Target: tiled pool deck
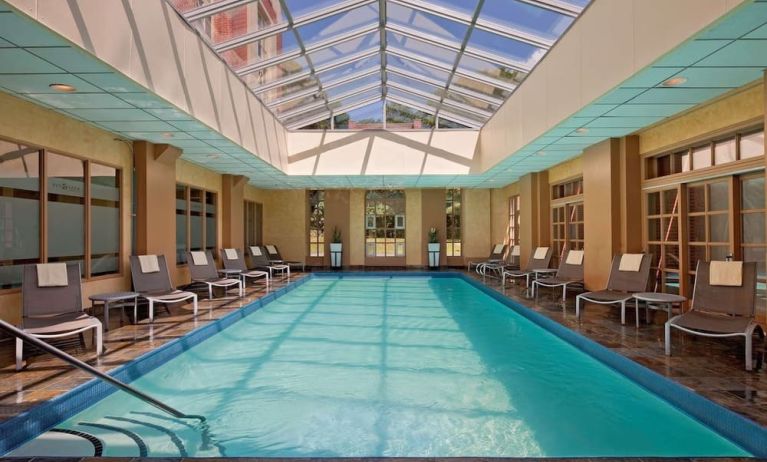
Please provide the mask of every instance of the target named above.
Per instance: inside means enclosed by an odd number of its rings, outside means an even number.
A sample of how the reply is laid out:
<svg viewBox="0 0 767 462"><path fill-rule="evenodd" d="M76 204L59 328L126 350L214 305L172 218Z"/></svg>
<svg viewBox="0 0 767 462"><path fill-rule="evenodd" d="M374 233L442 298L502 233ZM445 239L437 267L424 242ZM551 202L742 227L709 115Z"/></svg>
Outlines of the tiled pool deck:
<svg viewBox="0 0 767 462"><path fill-rule="evenodd" d="M667 319L664 312L655 312L650 324L644 323L644 311L640 312L642 323L640 328L634 328L633 310L628 310L626 326L621 326L617 309L596 305L587 305L582 320L577 322L574 312L574 296L569 297L566 306L560 303L559 292L543 292L537 302L530 299L524 289L509 284L504 290L496 279L486 278L485 284L500 291L540 313L659 373L680 383L708 398L767 427L767 375L763 369L757 372L745 372L742 341L708 339L674 333L674 356L666 357L663 353L663 323ZM267 294L262 284L247 288L246 296L241 299L232 297L209 301L201 298L198 317L194 319L190 306L172 307L170 315L161 311L152 324L140 319L139 323L120 326L120 317L115 309L112 313L110 330L105 333L106 353L97 359L92 349L70 346L65 350L107 372L204 324L220 318ZM90 379L88 375L75 370L48 355L31 357L27 369L16 373L13 364L13 342L5 341L0 346L0 420L10 418L30 407L61 394ZM272 285L272 290L282 287L290 281L277 279ZM291 282L304 277L294 273ZM764 349L764 343L758 342L754 348ZM85 342L90 344L89 334Z"/></svg>

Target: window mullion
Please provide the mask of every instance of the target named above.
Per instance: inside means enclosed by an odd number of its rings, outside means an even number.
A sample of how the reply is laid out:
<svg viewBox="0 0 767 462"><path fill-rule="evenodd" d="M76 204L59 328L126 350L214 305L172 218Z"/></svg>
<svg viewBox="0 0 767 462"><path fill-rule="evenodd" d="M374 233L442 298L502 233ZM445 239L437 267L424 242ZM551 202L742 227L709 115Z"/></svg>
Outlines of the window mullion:
<svg viewBox="0 0 767 462"><path fill-rule="evenodd" d="M91 213L91 160L84 161L84 241L84 276L87 280L91 278L91 259L92 247L91 243L92 239L91 220L92 220Z"/></svg>

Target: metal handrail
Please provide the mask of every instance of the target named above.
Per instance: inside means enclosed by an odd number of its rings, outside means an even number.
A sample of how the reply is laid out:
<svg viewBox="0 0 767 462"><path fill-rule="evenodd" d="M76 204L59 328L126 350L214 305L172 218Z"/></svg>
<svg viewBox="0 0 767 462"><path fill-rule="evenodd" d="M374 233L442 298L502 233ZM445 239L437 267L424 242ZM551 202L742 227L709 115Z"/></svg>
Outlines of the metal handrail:
<svg viewBox="0 0 767 462"><path fill-rule="evenodd" d="M109 375L102 372L86 363L79 360L51 345L37 338L26 333L9 323L0 319L0 329L4 330L13 336L21 339L47 352L71 365L76 368L82 370L143 401L177 418L188 419L196 419L205 424L206 420L205 416L185 414L170 406Z"/></svg>

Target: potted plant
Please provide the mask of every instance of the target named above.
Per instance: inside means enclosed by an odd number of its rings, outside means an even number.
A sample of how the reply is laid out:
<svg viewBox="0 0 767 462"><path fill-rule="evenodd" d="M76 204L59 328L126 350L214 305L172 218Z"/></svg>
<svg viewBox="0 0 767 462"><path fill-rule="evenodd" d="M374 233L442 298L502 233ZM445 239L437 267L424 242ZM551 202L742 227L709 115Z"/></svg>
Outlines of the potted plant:
<svg viewBox="0 0 767 462"><path fill-rule="evenodd" d="M431 227L428 234L428 260L430 268L435 268L439 267L440 255L440 246L438 234L438 230L434 227Z"/></svg>
<svg viewBox="0 0 767 462"><path fill-rule="evenodd" d="M332 268L342 268L342 237L341 232L338 227L334 227L332 238L330 245L330 249L331 265Z"/></svg>

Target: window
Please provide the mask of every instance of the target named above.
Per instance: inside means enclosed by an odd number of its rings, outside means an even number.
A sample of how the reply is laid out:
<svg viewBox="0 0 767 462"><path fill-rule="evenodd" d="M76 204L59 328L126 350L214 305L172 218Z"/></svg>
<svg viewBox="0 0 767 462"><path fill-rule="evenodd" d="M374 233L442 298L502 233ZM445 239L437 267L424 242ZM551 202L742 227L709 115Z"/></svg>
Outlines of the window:
<svg viewBox="0 0 767 462"><path fill-rule="evenodd" d="M519 245L520 235L519 237L520 221L520 197L517 195L509 198L509 211L508 234L508 238L509 246Z"/></svg>
<svg viewBox="0 0 767 462"><path fill-rule="evenodd" d="M23 265L45 262L80 262L82 274L85 278L120 273L121 226L120 215L121 173L119 169L32 147L0 140L0 289L20 287ZM40 222L41 210L46 218L47 226L43 229ZM40 194L43 185L47 194ZM87 246L91 251L86 254Z"/></svg>
<svg viewBox="0 0 767 462"><path fill-rule="evenodd" d="M653 262L652 269L655 274L655 290L661 290L668 293L679 293L680 252L679 231L679 188L675 187L670 189L648 193L646 197L647 217L647 231L648 251L653 255Z"/></svg>
<svg viewBox="0 0 767 462"><path fill-rule="evenodd" d="M324 209L325 205L324 198L324 191L318 190L312 190L308 192L309 198L309 256L314 257L324 257L325 253L325 220Z"/></svg>
<svg viewBox="0 0 767 462"><path fill-rule="evenodd" d="M209 250L214 252L217 246L217 197L216 193L180 184L176 184L176 260L179 265L186 263L186 252Z"/></svg>
<svg viewBox="0 0 767 462"><path fill-rule="evenodd" d="M405 193L401 190L375 190L366 192L366 257L405 257Z"/></svg>
<svg viewBox="0 0 767 462"><path fill-rule="evenodd" d="M764 319L767 303L767 270L766 266L767 254L767 243L765 239L765 221L767 217L765 213L765 175L761 174L744 176L740 180L740 210L741 236L740 249L743 261L757 262L757 310L760 314L760 319Z"/></svg>
<svg viewBox="0 0 767 462"><path fill-rule="evenodd" d="M91 276L119 273L120 261L120 185L121 181L120 170L112 167L91 163L90 175L91 207Z"/></svg>
<svg viewBox="0 0 767 462"><path fill-rule="evenodd" d="M461 213L462 203L462 194L461 189L448 189L446 193L446 256L451 257L460 257L462 254Z"/></svg>
<svg viewBox="0 0 767 462"><path fill-rule="evenodd" d="M583 190L583 179L577 179L552 186L551 225L551 242L554 249L552 260L555 266L559 264L559 260L567 250L582 250L584 243L584 206L582 198Z"/></svg>
<svg viewBox="0 0 767 462"><path fill-rule="evenodd" d="M22 275L22 265L40 262L40 160L41 152L33 148L0 140L0 203L0 288L20 287Z"/></svg>
<svg viewBox="0 0 767 462"><path fill-rule="evenodd" d="M261 244L261 204L250 201L245 201L244 208L244 235L246 248Z"/></svg>
<svg viewBox="0 0 767 462"><path fill-rule="evenodd" d="M646 160L646 178L651 179L705 168L727 164L740 160L756 157L764 155L764 131L760 130L755 132L737 133L724 138L720 138L708 143L687 148L671 154L666 153L651 157Z"/></svg>

